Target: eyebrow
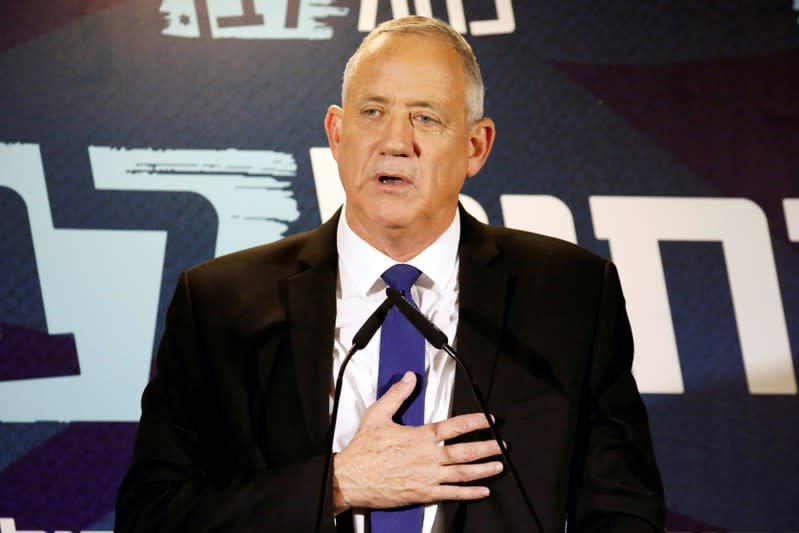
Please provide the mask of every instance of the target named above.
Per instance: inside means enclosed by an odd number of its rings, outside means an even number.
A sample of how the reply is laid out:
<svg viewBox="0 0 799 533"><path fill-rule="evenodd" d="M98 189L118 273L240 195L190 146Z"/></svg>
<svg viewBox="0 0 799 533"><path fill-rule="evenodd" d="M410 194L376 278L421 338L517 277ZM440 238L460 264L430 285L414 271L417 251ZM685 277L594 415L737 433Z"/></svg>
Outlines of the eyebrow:
<svg viewBox="0 0 799 533"><path fill-rule="evenodd" d="M410 102L409 107L417 107L428 108L433 110L437 110L439 106L436 105L432 102L424 100L419 100L421 101L414 101Z"/></svg>
<svg viewBox="0 0 799 533"><path fill-rule="evenodd" d="M424 108L434 110L439 110L440 106L431 101L427 100L414 100L405 105L408 107L415 108ZM390 103L388 98L381 96L372 96L365 98L364 103L371 103L386 104Z"/></svg>

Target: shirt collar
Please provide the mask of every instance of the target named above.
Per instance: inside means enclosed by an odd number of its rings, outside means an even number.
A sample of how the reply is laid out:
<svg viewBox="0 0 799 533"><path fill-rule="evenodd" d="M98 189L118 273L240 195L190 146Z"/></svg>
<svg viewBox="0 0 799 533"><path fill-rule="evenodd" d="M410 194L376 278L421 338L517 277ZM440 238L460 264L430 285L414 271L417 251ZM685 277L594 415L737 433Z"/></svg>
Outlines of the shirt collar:
<svg viewBox="0 0 799 533"><path fill-rule="evenodd" d="M383 290L386 286L381 277L382 273L397 262L375 248L360 237L351 229L346 220L346 213L343 209L337 227L337 246L339 254L340 286L342 296L357 296L366 297ZM447 285L457 266L457 253L460 236L460 215L457 209L453 220L447 229L430 245L415 257L405 263L420 269L422 274L417 282L418 285L440 291Z"/></svg>

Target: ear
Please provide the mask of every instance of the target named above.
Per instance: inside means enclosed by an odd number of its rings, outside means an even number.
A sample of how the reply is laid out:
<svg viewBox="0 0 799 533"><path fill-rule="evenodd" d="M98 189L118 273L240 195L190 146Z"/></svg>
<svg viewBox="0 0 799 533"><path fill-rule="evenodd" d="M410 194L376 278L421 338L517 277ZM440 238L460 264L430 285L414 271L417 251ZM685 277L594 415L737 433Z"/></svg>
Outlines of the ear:
<svg viewBox="0 0 799 533"><path fill-rule="evenodd" d="M495 136L495 124L490 118L484 117L476 122L472 127L470 133L469 143L468 176L471 177L478 173L484 164L490 152L494 142Z"/></svg>
<svg viewBox="0 0 799 533"><path fill-rule="evenodd" d="M338 161L338 149L341 138L342 123L343 109L336 105L330 105L327 111L324 122L324 126L327 136L330 149L335 160Z"/></svg>

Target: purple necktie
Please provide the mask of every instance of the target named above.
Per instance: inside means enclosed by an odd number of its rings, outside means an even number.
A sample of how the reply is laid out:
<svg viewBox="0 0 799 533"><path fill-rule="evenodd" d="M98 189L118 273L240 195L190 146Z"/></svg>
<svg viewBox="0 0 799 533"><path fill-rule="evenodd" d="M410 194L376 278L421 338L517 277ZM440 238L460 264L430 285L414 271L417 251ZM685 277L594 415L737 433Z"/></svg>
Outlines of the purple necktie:
<svg viewBox="0 0 799 533"><path fill-rule="evenodd" d="M425 344L424 338L402 314L397 308L391 307L381 328L380 354L377 390L377 397L380 397L409 370L413 371L417 378L416 389L396 413L393 420L399 424L418 426L424 423L424 384ZM370 512L371 533L418 533L422 531L423 508L417 505L393 509L374 510ZM397 290L409 301L413 303L410 289L422 272L410 265L396 264L383 273L382 278L390 286Z"/></svg>

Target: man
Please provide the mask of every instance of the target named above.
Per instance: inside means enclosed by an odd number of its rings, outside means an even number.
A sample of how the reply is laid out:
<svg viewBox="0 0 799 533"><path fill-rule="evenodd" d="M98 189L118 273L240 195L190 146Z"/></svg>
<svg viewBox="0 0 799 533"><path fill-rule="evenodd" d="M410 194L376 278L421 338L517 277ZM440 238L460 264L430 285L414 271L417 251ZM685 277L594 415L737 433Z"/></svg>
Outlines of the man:
<svg viewBox="0 0 799 533"><path fill-rule="evenodd" d="M344 211L314 231L217 259L184 272L173 299L158 356L158 374L146 388L132 466L119 492L116 533L132 531L314 531L319 510L322 530L391 531L536 531L536 524L511 476L507 475L466 382L446 355L426 345L422 370L381 384L387 324L347 369L330 483L322 490L333 378L357 328L383 300L389 271L398 263L418 273L407 295L458 345L496 416L538 520L546 532L591 531L636 533L663 531L663 495L643 407L631 373L632 341L615 267L608 262L567 243L537 235L482 225L458 207L458 195L466 178L478 173L492 148L495 126L482 112L482 82L474 55L463 38L443 22L412 16L382 24L369 35L345 67L341 107L330 106L324 124L346 194ZM418 401L422 425L404 425L393 421Z"/></svg>

